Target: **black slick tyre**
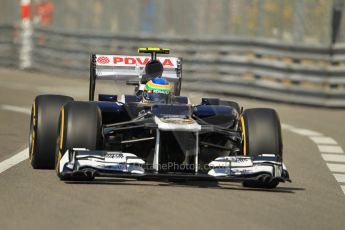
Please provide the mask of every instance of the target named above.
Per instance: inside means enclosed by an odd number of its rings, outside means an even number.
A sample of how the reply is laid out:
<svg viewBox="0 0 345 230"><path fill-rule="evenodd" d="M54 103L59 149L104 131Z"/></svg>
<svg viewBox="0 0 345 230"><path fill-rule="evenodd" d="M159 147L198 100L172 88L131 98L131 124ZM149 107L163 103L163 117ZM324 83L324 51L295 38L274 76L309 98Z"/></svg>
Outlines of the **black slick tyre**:
<svg viewBox="0 0 345 230"><path fill-rule="evenodd" d="M255 157L262 154L275 154L281 161L283 156L282 145L282 138L280 121L278 115L275 110L271 109L263 108L256 108L254 109L248 109L244 111L241 118L243 138L243 154L248 156Z"/></svg>
<svg viewBox="0 0 345 230"><path fill-rule="evenodd" d="M243 112L241 119L243 142L243 155L248 156L254 158L262 154L269 154L274 155L278 161L282 161L283 157L283 149L281 129L280 121L278 115L275 110L267 108L256 108L252 109L248 109ZM245 182L244 186L250 187L271 188L276 187L280 182L276 180L270 180L270 178L264 177L266 178L259 181L255 181Z"/></svg>
<svg viewBox="0 0 345 230"><path fill-rule="evenodd" d="M59 130L58 145L56 151L56 170L58 175L61 180L84 180L93 179L92 177L84 176L83 175L72 178L68 176L61 175L59 169L60 165L60 161L63 155L67 150L75 148L85 148L91 150L99 150L102 145L102 132L101 134L102 126L101 113L96 103L92 102L70 102L63 107L60 112L59 124Z"/></svg>
<svg viewBox="0 0 345 230"><path fill-rule="evenodd" d="M40 95L35 98L32 106L30 124L29 149L29 154L30 162L33 168L38 169L54 169L55 165L55 157L56 141L58 134L58 126L59 112L61 107L65 104L73 100L73 98L65 96L59 95Z"/></svg>

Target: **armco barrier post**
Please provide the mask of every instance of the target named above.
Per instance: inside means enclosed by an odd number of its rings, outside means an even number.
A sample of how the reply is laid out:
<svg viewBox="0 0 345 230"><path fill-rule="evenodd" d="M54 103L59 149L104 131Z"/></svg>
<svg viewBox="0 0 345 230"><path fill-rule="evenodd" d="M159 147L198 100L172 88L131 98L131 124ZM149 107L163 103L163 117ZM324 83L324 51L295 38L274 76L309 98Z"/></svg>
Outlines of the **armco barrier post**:
<svg viewBox="0 0 345 230"><path fill-rule="evenodd" d="M32 52L32 36L33 30L31 20L31 0L21 0L20 11L21 9L21 37L19 57L19 62L20 60L19 66L21 69L30 68L32 64L31 56Z"/></svg>

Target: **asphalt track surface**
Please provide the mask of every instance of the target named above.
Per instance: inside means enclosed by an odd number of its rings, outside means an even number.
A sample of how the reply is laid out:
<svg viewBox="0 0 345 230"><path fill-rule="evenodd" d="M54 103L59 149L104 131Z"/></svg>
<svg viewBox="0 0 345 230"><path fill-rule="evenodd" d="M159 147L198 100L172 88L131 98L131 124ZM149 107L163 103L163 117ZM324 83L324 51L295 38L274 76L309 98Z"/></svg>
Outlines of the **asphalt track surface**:
<svg viewBox="0 0 345 230"><path fill-rule="evenodd" d="M63 182L58 179L54 171L32 169L28 160L15 165L0 174L0 229L345 229L345 195L342 188L345 184L336 180L321 153L324 150L308 137L308 132L317 132L337 143L337 148L345 149L345 110L333 110L267 102L240 98L232 98L246 108L261 107L272 107L277 110L285 127L283 131L284 147L284 160L290 172L292 183L280 184L278 188L272 190L243 188L241 184L204 182L182 183L155 182L114 179L97 179L93 182ZM87 100L88 84L87 75L84 79L79 78L6 69L0 69L0 163L28 147L29 115L3 106L8 105L28 111L35 96L39 94L56 93L70 95L78 99ZM107 82L98 87L104 92L114 92L121 93L121 88ZM197 104L202 94L186 92L193 102ZM341 151L333 155L341 156ZM345 166L340 163L340 171ZM343 177L341 171L338 176Z"/></svg>

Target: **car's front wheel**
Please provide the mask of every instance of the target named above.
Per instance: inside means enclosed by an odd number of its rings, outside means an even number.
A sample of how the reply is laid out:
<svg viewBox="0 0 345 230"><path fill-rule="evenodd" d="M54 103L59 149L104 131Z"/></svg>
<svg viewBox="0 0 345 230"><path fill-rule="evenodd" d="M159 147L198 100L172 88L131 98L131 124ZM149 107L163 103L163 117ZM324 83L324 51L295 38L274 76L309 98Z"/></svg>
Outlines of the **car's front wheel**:
<svg viewBox="0 0 345 230"><path fill-rule="evenodd" d="M92 178L82 178L84 177L73 178L67 177L61 174L61 168L60 161L65 152L74 148L84 148L90 150L99 150L102 145L102 135L101 131L102 127L101 113L99 108L96 103L90 102L71 102L62 107L60 113L59 124L59 128L58 145L56 151L56 168L58 176L63 180L72 179L94 179Z"/></svg>
<svg viewBox="0 0 345 230"><path fill-rule="evenodd" d="M241 122L243 141L243 150L242 148L243 155L252 157L253 158L260 156L258 155L267 154L274 155L278 161L282 161L283 155L283 150L281 128L280 121L277 113L275 110L267 108L256 108L252 109L248 109L244 111L241 117ZM257 187L272 188L276 187L279 183L279 181L274 179L272 180L268 177L264 177L266 178L259 181L249 181L244 183L244 186L253 187Z"/></svg>

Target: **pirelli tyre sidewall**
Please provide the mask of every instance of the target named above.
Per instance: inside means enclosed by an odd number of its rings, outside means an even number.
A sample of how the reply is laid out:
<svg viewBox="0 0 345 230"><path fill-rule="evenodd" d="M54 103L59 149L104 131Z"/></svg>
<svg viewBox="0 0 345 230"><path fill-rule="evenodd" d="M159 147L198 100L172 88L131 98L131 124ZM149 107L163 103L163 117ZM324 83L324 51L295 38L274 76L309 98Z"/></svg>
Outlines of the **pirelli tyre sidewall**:
<svg viewBox="0 0 345 230"><path fill-rule="evenodd" d="M102 125L101 112L99 108L95 102L70 102L65 105L60 112L59 123L59 135L57 140L58 144L56 150L56 168L57 174L61 180L86 179L93 179L91 178L83 178L82 176L77 178L73 178L66 176L61 175L59 171L60 161L63 155L65 154L67 150L75 148L85 148L91 150L97 150L101 149L102 145Z"/></svg>
<svg viewBox="0 0 345 230"><path fill-rule="evenodd" d="M244 111L241 118L243 141L243 155L249 156L254 158L259 155L264 154L271 154L276 155L278 161L282 161L283 157L283 149L281 129L280 121L277 113L275 110L267 108L255 108L253 109L248 109ZM244 186L249 187L274 188L279 184L279 181L275 180L267 182L253 181L244 183Z"/></svg>
<svg viewBox="0 0 345 230"><path fill-rule="evenodd" d="M59 95L40 95L35 98L32 106L30 124L29 147L29 157L32 167L36 169L54 169L55 163L55 157L56 139L58 135L58 124L59 112L61 107L68 102L73 101L73 98L65 96Z"/></svg>
<svg viewBox="0 0 345 230"><path fill-rule="evenodd" d="M273 154L277 156L282 161L283 151L282 138L280 121L278 115L275 110L267 108L255 108L253 109L248 109L244 111L241 118L243 138L243 153L248 156L255 157L262 154Z"/></svg>

